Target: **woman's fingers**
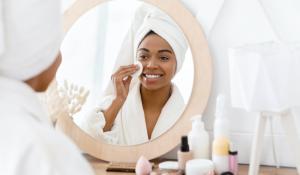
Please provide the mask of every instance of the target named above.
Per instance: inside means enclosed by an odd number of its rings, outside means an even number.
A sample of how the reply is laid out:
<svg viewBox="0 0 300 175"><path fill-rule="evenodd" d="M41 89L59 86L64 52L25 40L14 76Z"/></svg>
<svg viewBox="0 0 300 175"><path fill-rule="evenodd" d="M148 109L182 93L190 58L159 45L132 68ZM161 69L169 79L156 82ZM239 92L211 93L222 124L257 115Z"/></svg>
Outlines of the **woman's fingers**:
<svg viewBox="0 0 300 175"><path fill-rule="evenodd" d="M121 73L113 78L115 84L116 83L122 83L129 79L130 77L131 79L131 76L132 72L124 72L126 73Z"/></svg>
<svg viewBox="0 0 300 175"><path fill-rule="evenodd" d="M132 77L131 76L127 76L129 77L125 80L123 80L124 84L127 90L129 87L130 83L132 79Z"/></svg>
<svg viewBox="0 0 300 175"><path fill-rule="evenodd" d="M125 80L123 79L131 75L135 72L136 72L138 68L136 67L127 67L125 68L120 68L116 73L112 75L112 79L115 81L118 81Z"/></svg>
<svg viewBox="0 0 300 175"><path fill-rule="evenodd" d="M135 64L130 64L132 65L120 66L119 70L120 69L124 69L133 67L137 67L136 66Z"/></svg>
<svg viewBox="0 0 300 175"><path fill-rule="evenodd" d="M119 74L129 74L127 73L132 74L138 70L138 68L136 67L131 67L133 68L128 68L121 70L120 70Z"/></svg>
<svg viewBox="0 0 300 175"><path fill-rule="evenodd" d="M116 91L117 98L119 98L123 100L126 100L128 94L129 88L130 83L132 78L131 75L138 70L138 66L136 65L129 65L127 66L121 66L112 76L112 78Z"/></svg>
<svg viewBox="0 0 300 175"><path fill-rule="evenodd" d="M126 66L122 66L114 73L117 74L118 74L125 71L136 70L138 69L138 66L133 64L131 65Z"/></svg>

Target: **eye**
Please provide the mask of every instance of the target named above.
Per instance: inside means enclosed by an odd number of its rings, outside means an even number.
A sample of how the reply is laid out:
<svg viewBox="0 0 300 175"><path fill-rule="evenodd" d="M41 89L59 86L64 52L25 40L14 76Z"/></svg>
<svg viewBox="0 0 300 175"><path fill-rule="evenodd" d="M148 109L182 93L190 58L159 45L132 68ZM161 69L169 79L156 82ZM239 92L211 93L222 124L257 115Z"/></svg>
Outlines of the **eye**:
<svg viewBox="0 0 300 175"><path fill-rule="evenodd" d="M165 56L161 56L160 59L162 61L168 61L169 59L169 57Z"/></svg>
<svg viewBox="0 0 300 175"><path fill-rule="evenodd" d="M147 55L142 54L138 56L138 60L146 60L148 58Z"/></svg>

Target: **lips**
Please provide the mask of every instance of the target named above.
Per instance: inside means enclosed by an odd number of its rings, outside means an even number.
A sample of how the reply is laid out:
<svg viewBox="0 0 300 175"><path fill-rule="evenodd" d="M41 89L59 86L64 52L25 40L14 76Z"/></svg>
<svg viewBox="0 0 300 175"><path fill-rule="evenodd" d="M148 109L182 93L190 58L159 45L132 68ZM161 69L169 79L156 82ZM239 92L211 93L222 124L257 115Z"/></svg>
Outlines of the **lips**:
<svg viewBox="0 0 300 175"><path fill-rule="evenodd" d="M148 79L157 79L163 76L163 74L159 74L149 73L143 73L142 76Z"/></svg>

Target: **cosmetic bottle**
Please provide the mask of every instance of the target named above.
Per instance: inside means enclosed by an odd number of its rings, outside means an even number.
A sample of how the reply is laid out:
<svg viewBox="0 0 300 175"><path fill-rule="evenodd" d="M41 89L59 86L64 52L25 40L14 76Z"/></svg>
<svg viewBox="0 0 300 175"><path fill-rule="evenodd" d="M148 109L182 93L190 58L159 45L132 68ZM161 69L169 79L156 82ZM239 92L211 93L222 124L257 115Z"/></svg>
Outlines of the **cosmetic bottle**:
<svg viewBox="0 0 300 175"><path fill-rule="evenodd" d="M231 141L229 149L229 171L233 173L233 175L238 175L238 153L237 149L236 149L234 144Z"/></svg>
<svg viewBox="0 0 300 175"><path fill-rule="evenodd" d="M201 115L197 115L192 118L192 129L189 133L188 138L191 151L194 159L209 159L209 136L206 130L205 129L204 124L201 119L202 116Z"/></svg>
<svg viewBox="0 0 300 175"><path fill-rule="evenodd" d="M223 95L219 95L217 99L216 112L216 118L214 124L214 139L212 149L212 159L214 163L215 167L215 171L219 174L230 171L229 170L229 142L230 144L229 137L229 123L227 115L227 111L225 101L225 96Z"/></svg>
<svg viewBox="0 0 300 175"><path fill-rule="evenodd" d="M178 166L179 170L180 170L184 171L185 169L186 163L187 161L192 159L193 157L192 158L192 153L189 148L188 139L188 137L186 136L182 136L181 138L181 142L180 151L179 149L177 154L178 158Z"/></svg>
<svg viewBox="0 0 300 175"><path fill-rule="evenodd" d="M229 142L227 138L223 137L218 137L213 141L212 156L212 161L213 161L215 166L215 170L217 173L218 174L222 174L220 173L229 171Z"/></svg>
<svg viewBox="0 0 300 175"><path fill-rule="evenodd" d="M227 114L228 107L226 103L226 99L224 95L223 94L219 94L217 98L216 108L214 126L214 138L216 138L220 136L227 138L229 141L229 120Z"/></svg>

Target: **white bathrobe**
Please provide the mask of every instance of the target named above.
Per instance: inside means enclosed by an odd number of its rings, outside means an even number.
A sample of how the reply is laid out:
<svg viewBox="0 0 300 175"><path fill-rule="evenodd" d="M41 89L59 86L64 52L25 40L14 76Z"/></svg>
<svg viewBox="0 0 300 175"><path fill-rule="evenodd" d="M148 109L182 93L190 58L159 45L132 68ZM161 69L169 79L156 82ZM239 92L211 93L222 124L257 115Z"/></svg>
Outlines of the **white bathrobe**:
<svg viewBox="0 0 300 175"><path fill-rule="evenodd" d="M48 69L54 62L59 51L61 40L61 32L62 28L59 4L60 0L28 0L24 1L16 0L0 0L0 139L0 175L89 175L94 174L91 168L81 155L80 152L72 142L65 136L61 133L54 130L33 89L24 82L38 75Z"/></svg>
<svg viewBox="0 0 300 175"><path fill-rule="evenodd" d="M113 96L109 96L104 99L103 100L98 107L94 108L90 112L79 125L84 130L89 134L95 138L112 144L128 145L132 145L139 144L149 141L148 137L147 130L140 92L140 83L136 83L130 91L125 102L117 115L113 126L110 132L103 132L103 128L105 125L105 119L103 114L100 110L104 110L110 106L115 97ZM172 93L169 99L163 108L156 124L153 130L150 140L154 139L161 135L169 129L174 125L181 115L183 111L185 106L184 101L176 85L172 85Z"/></svg>
<svg viewBox="0 0 300 175"><path fill-rule="evenodd" d="M17 80L6 78L0 75L0 139L0 174L3 175L89 175L93 174L92 170L88 164L84 159L75 145L65 136L61 133L54 130L54 129L50 124L45 111L43 109L35 93L28 85Z"/></svg>

